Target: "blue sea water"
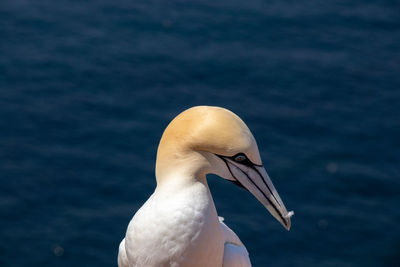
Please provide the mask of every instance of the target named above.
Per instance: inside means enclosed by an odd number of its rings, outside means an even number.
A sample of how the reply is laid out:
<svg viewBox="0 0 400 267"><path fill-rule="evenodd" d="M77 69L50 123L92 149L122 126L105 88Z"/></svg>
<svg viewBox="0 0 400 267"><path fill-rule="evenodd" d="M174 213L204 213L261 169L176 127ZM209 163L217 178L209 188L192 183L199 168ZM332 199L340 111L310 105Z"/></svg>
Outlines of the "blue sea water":
<svg viewBox="0 0 400 267"><path fill-rule="evenodd" d="M0 8L0 266L116 266L117 250L130 219L155 188L154 167L157 144L165 127L172 118L188 107L203 104L227 107L241 116L256 137L263 161L288 209L296 211L289 233L248 193L212 174L208 180L219 213L245 243L254 266L400 266L400 170L400 5L398 1L359 0L349 1L233 0L131 1L1 0Z"/></svg>

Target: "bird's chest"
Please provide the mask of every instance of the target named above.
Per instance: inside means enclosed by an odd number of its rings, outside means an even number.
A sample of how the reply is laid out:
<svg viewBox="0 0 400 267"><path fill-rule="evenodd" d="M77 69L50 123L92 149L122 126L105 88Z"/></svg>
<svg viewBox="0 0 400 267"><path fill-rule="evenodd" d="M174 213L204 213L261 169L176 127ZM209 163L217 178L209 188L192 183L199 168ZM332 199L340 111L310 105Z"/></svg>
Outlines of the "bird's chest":
<svg viewBox="0 0 400 267"><path fill-rule="evenodd" d="M126 247L128 258L139 266L221 266L223 254L223 239L214 205L212 200L206 192L202 192L201 188L193 188L173 195L160 193L154 194L136 214L129 224L126 239Z"/></svg>

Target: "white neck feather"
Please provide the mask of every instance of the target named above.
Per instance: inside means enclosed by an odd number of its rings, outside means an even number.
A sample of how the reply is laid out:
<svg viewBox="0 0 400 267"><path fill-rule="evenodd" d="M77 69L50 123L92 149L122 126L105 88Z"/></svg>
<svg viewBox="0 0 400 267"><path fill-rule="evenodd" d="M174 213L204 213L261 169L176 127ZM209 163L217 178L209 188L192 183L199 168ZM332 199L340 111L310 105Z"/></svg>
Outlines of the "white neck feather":
<svg viewBox="0 0 400 267"><path fill-rule="evenodd" d="M182 177L177 176L166 179L158 185L153 195L135 215L128 228L126 244L130 261L137 262L137 266L173 266L177 264L181 266L209 266L210 262L220 262L215 266L222 266L223 250L223 238L216 210L206 180L197 177ZM155 256L149 255L144 259L140 258L142 248L153 252ZM190 262L185 262L185 259L190 259Z"/></svg>

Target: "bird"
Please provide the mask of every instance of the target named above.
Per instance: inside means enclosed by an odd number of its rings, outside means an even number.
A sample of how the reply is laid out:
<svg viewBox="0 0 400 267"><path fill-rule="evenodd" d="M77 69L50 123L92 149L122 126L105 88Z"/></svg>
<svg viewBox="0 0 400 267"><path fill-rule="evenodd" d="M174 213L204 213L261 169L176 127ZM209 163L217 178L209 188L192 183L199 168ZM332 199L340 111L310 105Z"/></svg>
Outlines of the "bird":
<svg viewBox="0 0 400 267"><path fill-rule="evenodd" d="M237 235L226 225L223 218L219 217L207 182L206 174L215 174L249 191L286 229L290 231L292 211L288 212L266 171L262 163L257 144L250 130L239 116L225 108L212 106L195 106L182 112L171 121L163 133L157 150L155 174L157 184L153 193L132 218L127 228L126 234L119 247L118 262L119 267L157 267L161 266L182 267L249 267L251 263L248 251Z"/></svg>

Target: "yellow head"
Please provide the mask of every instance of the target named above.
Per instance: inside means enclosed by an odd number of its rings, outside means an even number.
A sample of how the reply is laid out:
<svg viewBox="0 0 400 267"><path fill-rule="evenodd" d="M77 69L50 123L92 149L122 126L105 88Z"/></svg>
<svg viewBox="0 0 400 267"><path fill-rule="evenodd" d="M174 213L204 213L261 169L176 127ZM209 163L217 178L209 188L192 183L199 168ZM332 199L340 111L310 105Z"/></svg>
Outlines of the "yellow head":
<svg viewBox="0 0 400 267"><path fill-rule="evenodd" d="M156 174L158 186L164 181L178 176L200 181L206 183L205 174L214 173L243 187L249 191L270 211L272 215L288 229L290 228L290 217L293 213L287 211L263 166L255 139L245 123L236 115L227 109L207 106L199 106L188 109L177 116L167 127L161 139L157 154Z"/></svg>

